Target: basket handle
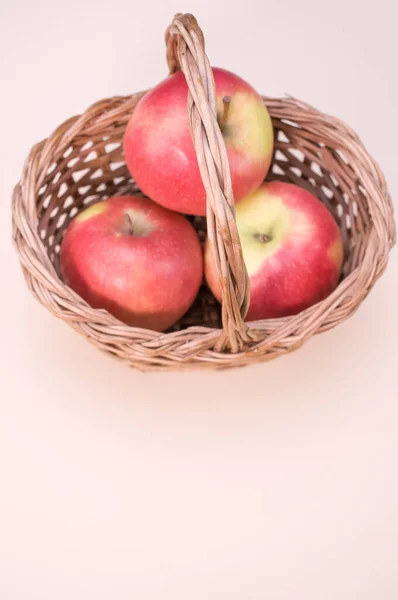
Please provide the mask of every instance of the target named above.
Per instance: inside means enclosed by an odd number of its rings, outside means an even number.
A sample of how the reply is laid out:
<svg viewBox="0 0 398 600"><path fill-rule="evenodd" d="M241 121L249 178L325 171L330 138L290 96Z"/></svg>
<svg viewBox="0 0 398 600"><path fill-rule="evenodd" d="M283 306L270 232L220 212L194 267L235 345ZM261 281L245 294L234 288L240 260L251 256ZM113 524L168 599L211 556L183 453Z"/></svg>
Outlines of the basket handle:
<svg viewBox="0 0 398 600"><path fill-rule="evenodd" d="M186 79L189 89L187 102L190 129L206 194L208 236L222 293L222 316L223 330L216 346L219 350L228 349L236 353L252 341L254 337L244 320L249 305L250 291L249 282L236 223L235 209L229 164L224 140L217 120L215 87L212 69L205 51L204 35L194 16L190 14L177 14L166 31L167 62L171 74L181 69Z"/></svg>

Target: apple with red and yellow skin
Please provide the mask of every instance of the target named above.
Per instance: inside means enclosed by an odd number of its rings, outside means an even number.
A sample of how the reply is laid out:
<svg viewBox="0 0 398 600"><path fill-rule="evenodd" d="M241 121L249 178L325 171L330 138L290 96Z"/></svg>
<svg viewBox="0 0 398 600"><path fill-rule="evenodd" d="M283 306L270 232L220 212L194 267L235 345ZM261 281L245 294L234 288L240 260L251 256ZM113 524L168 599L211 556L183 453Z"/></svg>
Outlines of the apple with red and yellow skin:
<svg viewBox="0 0 398 600"><path fill-rule="evenodd" d="M61 271L64 282L95 308L104 308L120 320L132 326L162 331L174 324L190 307L198 292L203 278L203 261L200 243L194 228L185 217L164 208L145 198L134 196L112 198L96 203L79 214L68 227L60 251Z"/></svg>
<svg viewBox="0 0 398 600"><path fill-rule="evenodd" d="M141 98L128 122L124 137L124 154L127 167L141 190L154 201L172 210L193 215L206 215L206 196L190 131L187 107L188 88L183 72L179 71L160 83ZM266 176L271 162L274 139L272 122L260 96L247 82L229 71L213 68L216 91L216 100L218 120L227 149L235 202L258 188Z"/></svg>
<svg viewBox="0 0 398 600"><path fill-rule="evenodd" d="M293 184L275 181L265 183L253 193L244 198L236 207L236 219L245 262L250 281L250 304L245 321L250 321L294 315L327 297L336 287L341 271L343 256L343 246L340 230L328 209L311 193ZM207 239L205 250L205 274L208 285L217 299L221 302L221 290L218 282L210 246Z"/></svg>

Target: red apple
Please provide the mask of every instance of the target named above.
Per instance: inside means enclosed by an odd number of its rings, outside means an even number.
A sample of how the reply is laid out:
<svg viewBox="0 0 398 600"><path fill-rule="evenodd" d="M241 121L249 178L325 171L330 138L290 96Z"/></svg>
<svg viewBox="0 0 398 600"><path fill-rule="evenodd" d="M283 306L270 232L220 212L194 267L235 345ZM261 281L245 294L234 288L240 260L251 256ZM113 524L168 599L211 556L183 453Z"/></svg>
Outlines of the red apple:
<svg viewBox="0 0 398 600"><path fill-rule="evenodd" d="M144 193L158 203L170 209L184 213L198 215L206 215L206 198L189 127L187 104L188 87L183 73L179 71L163 81L145 95L138 103L128 123L124 138L124 153L126 162L132 176ZM273 148L273 127L269 114L257 92L248 83L229 71L214 68L218 118L227 149L235 201L254 191L262 183L270 166Z"/></svg>
<svg viewBox="0 0 398 600"><path fill-rule="evenodd" d="M185 217L170 211L143 197L126 196L112 198L92 205L77 216L68 228L60 250L61 270L64 281L93 307L106 309L121 321L133 326L162 331L174 324L190 307L200 287L203 273L202 254L199 239L193 227Z"/></svg>
<svg viewBox="0 0 398 600"><path fill-rule="evenodd" d="M295 185L276 181L263 184L259 189L242 200L236 208L237 225L242 245L243 254L250 280L250 304L246 320L249 321L293 315L324 299L333 291L337 284L341 269L343 257L343 246L340 231L334 219L326 207L311 193ZM205 258L205 273L208 284L216 298L221 302L221 293L209 245L206 241Z"/></svg>

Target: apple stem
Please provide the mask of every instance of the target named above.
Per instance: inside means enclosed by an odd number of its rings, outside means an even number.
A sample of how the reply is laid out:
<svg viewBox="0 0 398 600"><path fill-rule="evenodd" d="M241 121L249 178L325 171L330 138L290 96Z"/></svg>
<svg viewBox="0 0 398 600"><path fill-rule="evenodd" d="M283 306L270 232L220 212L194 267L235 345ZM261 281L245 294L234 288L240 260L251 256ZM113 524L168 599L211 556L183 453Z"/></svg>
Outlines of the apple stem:
<svg viewBox="0 0 398 600"><path fill-rule="evenodd" d="M229 96L224 96L222 100L223 102L223 111L219 123L221 131L222 130L226 124L226 122L228 114L231 101L231 97Z"/></svg>
<svg viewBox="0 0 398 600"><path fill-rule="evenodd" d="M124 232L126 235L133 235L134 231L133 224L132 220L127 211L124 215L124 223L125 227Z"/></svg>
<svg viewBox="0 0 398 600"><path fill-rule="evenodd" d="M271 239L269 236L263 233L256 233L254 236L254 238L258 241L262 243L267 243L272 240Z"/></svg>

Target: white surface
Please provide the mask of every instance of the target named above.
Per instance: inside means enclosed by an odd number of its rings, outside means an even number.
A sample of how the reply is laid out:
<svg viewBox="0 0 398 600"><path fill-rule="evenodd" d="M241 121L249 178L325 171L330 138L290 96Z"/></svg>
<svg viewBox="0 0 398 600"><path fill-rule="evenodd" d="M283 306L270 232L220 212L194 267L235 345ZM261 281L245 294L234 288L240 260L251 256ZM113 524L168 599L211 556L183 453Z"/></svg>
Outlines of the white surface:
<svg viewBox="0 0 398 600"><path fill-rule="evenodd" d="M310 341L298 352L268 364L223 373L139 374L104 356L34 301L27 291L10 240L10 195L30 147L66 119L100 98L145 89L165 76L163 32L176 11L195 12L204 30L211 63L235 70L264 94L276 96L288 92L346 120L357 130L384 170L393 196L397 197L397 109L398 105L396 11L393 0L380 0L367 8L363 1L286 0L278 3L251 0L211 2L211 13L200 0L159 2L30 1L1 3L1 221L0 251L3 282L0 304L2 318L0 428L0 599L5 600L199 599L258 600L395 600L398 596L398 381L397 370L398 298L398 251L393 251L388 269L356 315L343 325Z"/></svg>

